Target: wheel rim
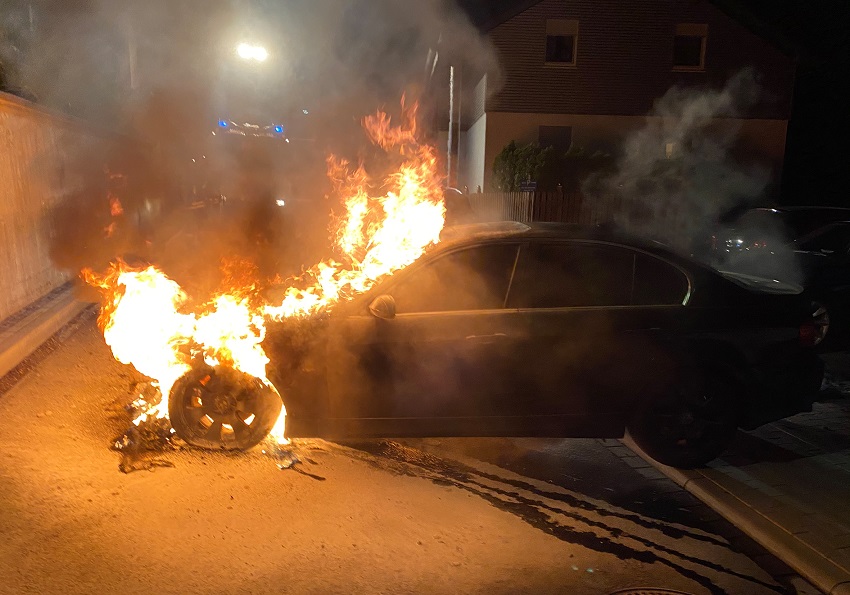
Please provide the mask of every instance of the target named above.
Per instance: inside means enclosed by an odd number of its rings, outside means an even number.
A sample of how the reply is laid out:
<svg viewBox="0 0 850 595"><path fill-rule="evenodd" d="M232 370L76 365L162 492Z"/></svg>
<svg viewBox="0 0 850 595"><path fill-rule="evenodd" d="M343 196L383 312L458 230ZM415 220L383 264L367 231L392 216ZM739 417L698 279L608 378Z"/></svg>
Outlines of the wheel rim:
<svg viewBox="0 0 850 595"><path fill-rule="evenodd" d="M812 318L815 328L814 345L817 345L824 341L829 330L830 324L830 318L828 310L825 305L814 300L811 305Z"/></svg>
<svg viewBox="0 0 850 595"><path fill-rule="evenodd" d="M695 407L683 406L677 409L673 408L663 411L654 412L652 416L659 434L663 441L681 448L687 448L706 438L711 438L712 433L728 427L725 421L709 419Z"/></svg>
<svg viewBox="0 0 850 595"><path fill-rule="evenodd" d="M195 374L182 386L172 410L172 418L179 414L181 420L172 419L172 423L180 436L189 443L209 447L228 449L248 449L264 438L279 413L280 408L273 412L269 407L269 389L261 380L234 372L209 369Z"/></svg>
<svg viewBox="0 0 850 595"><path fill-rule="evenodd" d="M698 394L689 396L682 394L674 396L665 402L657 404L647 416L657 434L654 441L661 447L672 447L683 452L701 448L706 444L725 441L730 431L734 431L737 425L728 407L728 400L723 383L715 379L707 378L705 389Z"/></svg>

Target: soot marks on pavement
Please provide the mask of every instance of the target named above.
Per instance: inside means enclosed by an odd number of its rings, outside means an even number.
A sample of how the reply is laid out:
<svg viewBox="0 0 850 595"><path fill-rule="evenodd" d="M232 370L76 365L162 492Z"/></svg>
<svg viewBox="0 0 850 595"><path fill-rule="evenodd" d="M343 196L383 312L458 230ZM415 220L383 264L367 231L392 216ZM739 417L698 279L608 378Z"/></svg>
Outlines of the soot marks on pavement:
<svg viewBox="0 0 850 595"><path fill-rule="evenodd" d="M637 523L648 522L647 517L661 522L652 527L665 531L677 531L670 523L694 527L709 533L716 533L716 526L703 520L688 507L699 503L692 495L682 489L672 493L655 491L650 482L618 457L611 454L608 448L600 449L597 441L592 441L593 447L583 447L584 441L573 441L570 447L570 453L567 457L561 452L531 449L521 453L494 457L492 449L484 448L473 448L468 452L476 459L490 463L519 475L558 485L570 491L639 514ZM690 532L689 537L710 541L712 539Z"/></svg>
<svg viewBox="0 0 850 595"><path fill-rule="evenodd" d="M604 516L620 518L675 538L690 538L709 542L720 547L729 548L727 543L702 535L646 520L632 514L622 514L600 508L592 504L569 495L542 490L526 482L514 480L477 470L458 462L448 460L389 441L349 443L348 446L372 455L367 461L381 468L386 468L380 461L396 463L391 469L401 474L429 479L439 485L454 487L478 496L494 506L519 517L529 524L564 541L581 545L591 550L614 555L620 559L629 559L646 563L658 563L669 567L681 575L701 585L713 594L725 593L711 578L683 565L667 556L716 572L721 573L782 593L783 588L713 562L688 555L639 536L571 511L556 507L509 490L481 482L482 479L517 488L541 497L558 501L578 509ZM584 531L555 522L548 513L564 516L609 533L610 537L601 536L592 531ZM615 539L628 538L650 549L636 549ZM421 469L425 474L413 472L411 466Z"/></svg>
<svg viewBox="0 0 850 595"><path fill-rule="evenodd" d="M380 441L353 445L351 446L369 453L401 462L414 464L455 480L468 481L474 476L497 482L552 500L556 500L574 508L589 511L604 517L613 517L623 519L648 529L658 531L668 537L676 539L687 538L704 542L721 547L729 547L727 542L705 534L670 525L666 523L648 519L640 515L623 512L614 512L567 493L547 491L525 481L510 479L481 471L455 461L451 461L390 441ZM570 487L566 487L572 491L577 491Z"/></svg>

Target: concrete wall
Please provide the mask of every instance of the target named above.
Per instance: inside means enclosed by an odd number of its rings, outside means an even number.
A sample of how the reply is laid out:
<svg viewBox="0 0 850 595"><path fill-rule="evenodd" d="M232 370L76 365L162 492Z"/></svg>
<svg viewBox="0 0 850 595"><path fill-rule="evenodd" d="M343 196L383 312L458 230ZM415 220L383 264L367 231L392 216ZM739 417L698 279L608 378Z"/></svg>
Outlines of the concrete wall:
<svg viewBox="0 0 850 595"><path fill-rule="evenodd" d="M481 171L482 187L489 188L494 157L513 139L519 145L538 142L539 126L572 126L572 145L592 151L599 149L616 155L626 135L644 126L649 119L644 116L576 115L532 113L488 112L479 122L486 119L486 138L483 159L477 154L468 153L468 162L462 166L468 171ZM735 154L771 167L773 179L779 181L785 149L787 125L786 120L742 119L731 122L740 127ZM467 147L471 147L473 135L468 133ZM718 124L730 123L730 120L718 120ZM659 147L659 151L663 152L665 147ZM478 164L472 162L480 159ZM477 182L469 187L474 188Z"/></svg>
<svg viewBox="0 0 850 595"><path fill-rule="evenodd" d="M464 134L463 154L461 156L460 170L461 176L461 186L466 185L472 193L480 186L483 190L485 186L485 171L487 162L485 158L488 114L483 114ZM492 158L489 163L492 170Z"/></svg>
<svg viewBox="0 0 850 595"><path fill-rule="evenodd" d="M105 140L76 122L42 110L15 97L0 92L0 321L67 281L71 275L55 269L48 254L52 235L51 213L63 199L64 192L78 182L70 157L88 143L97 144Z"/></svg>

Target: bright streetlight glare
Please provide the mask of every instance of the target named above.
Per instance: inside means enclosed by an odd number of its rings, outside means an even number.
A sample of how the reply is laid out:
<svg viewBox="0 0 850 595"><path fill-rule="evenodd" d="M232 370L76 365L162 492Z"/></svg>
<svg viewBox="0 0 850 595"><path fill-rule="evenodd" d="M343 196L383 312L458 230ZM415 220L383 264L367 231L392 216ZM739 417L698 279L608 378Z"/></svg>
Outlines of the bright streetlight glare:
<svg viewBox="0 0 850 595"><path fill-rule="evenodd" d="M237 46L236 51L240 58L247 60L255 60L259 62L265 61L269 55L267 50L261 46L257 46L246 43L241 43Z"/></svg>

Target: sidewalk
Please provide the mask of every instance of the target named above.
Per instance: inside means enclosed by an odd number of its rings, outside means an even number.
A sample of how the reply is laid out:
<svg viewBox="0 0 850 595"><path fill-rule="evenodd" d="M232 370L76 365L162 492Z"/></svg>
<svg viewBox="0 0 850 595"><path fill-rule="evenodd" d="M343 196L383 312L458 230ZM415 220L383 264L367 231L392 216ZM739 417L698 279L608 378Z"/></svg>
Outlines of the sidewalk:
<svg viewBox="0 0 850 595"><path fill-rule="evenodd" d="M850 396L845 394L834 400L815 404L812 411L766 425L752 432L740 432L729 452L702 469L683 471L660 465L647 457L627 437L626 444L671 479L701 500L754 539L818 588L829 594L850 594ZM838 389L844 389L843 383L836 382Z"/></svg>
<svg viewBox="0 0 850 595"><path fill-rule="evenodd" d="M92 304L78 301L75 297L72 285L68 283L48 294L0 323L0 378L6 375L77 315Z"/></svg>

